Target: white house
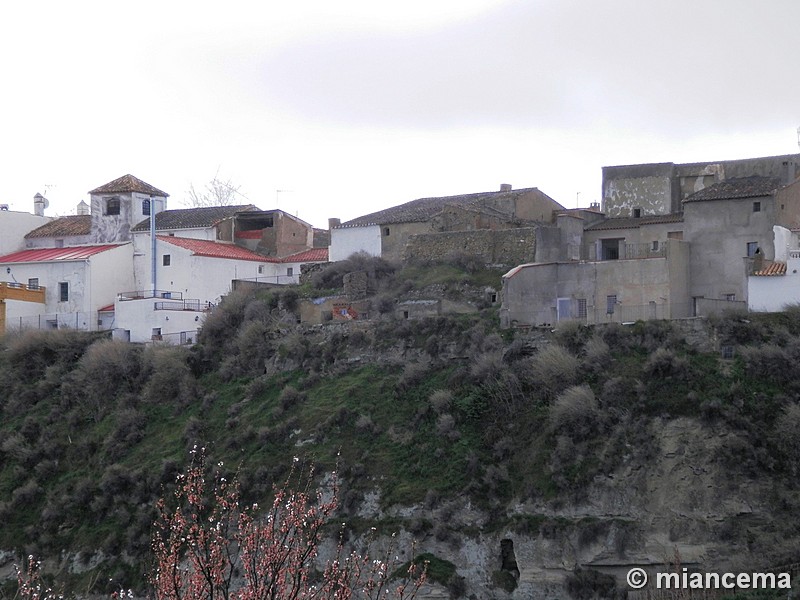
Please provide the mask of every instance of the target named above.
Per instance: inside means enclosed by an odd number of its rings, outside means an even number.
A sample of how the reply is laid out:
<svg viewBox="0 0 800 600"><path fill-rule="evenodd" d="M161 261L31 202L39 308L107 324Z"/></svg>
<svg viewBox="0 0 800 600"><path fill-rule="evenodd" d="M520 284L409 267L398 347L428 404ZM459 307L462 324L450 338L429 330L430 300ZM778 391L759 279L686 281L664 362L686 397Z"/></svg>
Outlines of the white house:
<svg viewBox="0 0 800 600"><path fill-rule="evenodd" d="M781 226L773 226L775 257L774 261L763 261L756 257L746 260L747 274L748 310L760 312L776 312L783 311L787 305L800 304L800 246L797 233Z"/></svg>
<svg viewBox="0 0 800 600"><path fill-rule="evenodd" d="M6 310L7 328L24 326L61 328L66 327L84 330L97 330L99 326L98 310L113 303L119 290L130 289L133 284L133 274L130 266L133 260L133 248L131 243L76 246L72 247L28 249L0 256L0 278L6 282L26 284L29 288L46 287L45 304L17 302L9 302Z"/></svg>
<svg viewBox="0 0 800 600"><path fill-rule="evenodd" d="M208 310L230 291L234 279L274 275L281 266L279 259L262 256L233 244L176 236L157 236L155 286L152 280L152 262L148 235L137 235L138 247L133 259L135 284L129 293L119 295L115 304L115 337L135 342L162 340L178 343L190 341Z"/></svg>
<svg viewBox="0 0 800 600"><path fill-rule="evenodd" d="M0 255L7 254L21 249L25 247L25 234L28 232L41 226L52 220L52 218L19 211L9 211L7 205L0 205Z"/></svg>
<svg viewBox="0 0 800 600"><path fill-rule="evenodd" d="M354 253L364 252L372 256L381 256L382 245L380 224L366 224L365 225L339 226L330 228L330 240L329 257L332 262L344 260Z"/></svg>

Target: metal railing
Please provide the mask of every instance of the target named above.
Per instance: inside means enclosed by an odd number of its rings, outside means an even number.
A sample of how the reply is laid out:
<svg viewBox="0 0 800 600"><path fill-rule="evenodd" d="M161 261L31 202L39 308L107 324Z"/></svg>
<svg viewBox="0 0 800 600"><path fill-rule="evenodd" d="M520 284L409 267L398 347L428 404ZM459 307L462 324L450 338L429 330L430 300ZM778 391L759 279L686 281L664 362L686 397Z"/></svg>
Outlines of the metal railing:
<svg viewBox="0 0 800 600"><path fill-rule="evenodd" d="M196 299L186 299L188 300L154 302L154 310L187 311L203 312L210 311L214 306L211 302L203 301Z"/></svg>
<svg viewBox="0 0 800 600"><path fill-rule="evenodd" d="M623 260L657 258L666 258L669 254L669 242L659 242L655 248L652 243L626 243L620 242L619 245L611 248L599 246L592 244L581 247L581 260L596 261Z"/></svg>
<svg viewBox="0 0 800 600"><path fill-rule="evenodd" d="M165 334L155 335L145 344L152 345L192 345L196 343L198 330L192 330Z"/></svg>
<svg viewBox="0 0 800 600"><path fill-rule="evenodd" d="M183 298L182 292L167 290L141 290L125 292L121 292L117 294L117 299L121 301L155 298L172 299L182 300Z"/></svg>

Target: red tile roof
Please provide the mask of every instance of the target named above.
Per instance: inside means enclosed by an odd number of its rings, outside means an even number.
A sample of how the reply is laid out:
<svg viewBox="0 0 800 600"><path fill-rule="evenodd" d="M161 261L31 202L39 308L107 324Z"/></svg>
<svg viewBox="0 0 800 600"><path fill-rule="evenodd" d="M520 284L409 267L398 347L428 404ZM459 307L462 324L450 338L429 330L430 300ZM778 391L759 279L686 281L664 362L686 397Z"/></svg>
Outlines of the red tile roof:
<svg viewBox="0 0 800 600"><path fill-rule="evenodd" d="M281 262L328 262L328 248L314 248L281 258Z"/></svg>
<svg viewBox="0 0 800 600"><path fill-rule="evenodd" d="M26 239L33 238L56 237L83 236L91 233L91 215L73 215L59 218L49 222L31 231L24 236Z"/></svg>
<svg viewBox="0 0 800 600"><path fill-rule="evenodd" d="M752 276L784 276L786 273L787 265L783 262L773 262L763 266L760 270L752 272Z"/></svg>
<svg viewBox="0 0 800 600"><path fill-rule="evenodd" d="M115 307L114 303L109 305L105 306L98 309L98 312L115 312Z"/></svg>
<svg viewBox="0 0 800 600"><path fill-rule="evenodd" d="M19 251L0 257L0 263L16 263L84 260L96 254L112 249L117 248L126 244L106 244L102 245L79 246L59 248L47 248L31 249Z"/></svg>
<svg viewBox="0 0 800 600"><path fill-rule="evenodd" d="M281 262L279 258L269 257L257 254L246 249L232 244L227 244L206 240L168 236L157 236L158 240L164 242L189 250L193 255L227 259L248 260L253 261L274 263Z"/></svg>
<svg viewBox="0 0 800 600"><path fill-rule="evenodd" d="M124 193L135 192L156 196L165 197L170 195L141 180L132 175L128 174L87 192L91 194Z"/></svg>

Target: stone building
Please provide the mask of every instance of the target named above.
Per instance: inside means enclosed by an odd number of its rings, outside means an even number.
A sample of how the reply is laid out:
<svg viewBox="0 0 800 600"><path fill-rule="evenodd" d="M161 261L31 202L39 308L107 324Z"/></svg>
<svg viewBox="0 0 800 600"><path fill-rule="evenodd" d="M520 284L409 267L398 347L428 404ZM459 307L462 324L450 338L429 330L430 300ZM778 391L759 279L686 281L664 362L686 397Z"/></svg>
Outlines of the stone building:
<svg viewBox="0 0 800 600"><path fill-rule="evenodd" d="M513 190L510 185L504 183L499 191L443 197L423 198L360 217L331 227L330 257L332 261L342 260L359 251L391 260L438 259L457 254L468 254L476 256L488 263L515 264L522 259L535 260L538 249L537 231L544 227L553 229L551 236L560 239L557 229L557 215L565 210L560 204L536 188ZM501 235L523 241L516 244L497 243Z"/></svg>
<svg viewBox="0 0 800 600"><path fill-rule="evenodd" d="M551 324L559 320L578 319L588 322L700 316L726 308L745 307L747 299L747 277L754 260L773 261L775 257L772 228L777 224L797 228L800 223L800 185L795 180L800 154L739 160L684 164L665 163L608 167L603 168L603 217L586 223L581 233L580 256L548 262L537 260L510 270L503 278L501 317L503 324Z"/></svg>

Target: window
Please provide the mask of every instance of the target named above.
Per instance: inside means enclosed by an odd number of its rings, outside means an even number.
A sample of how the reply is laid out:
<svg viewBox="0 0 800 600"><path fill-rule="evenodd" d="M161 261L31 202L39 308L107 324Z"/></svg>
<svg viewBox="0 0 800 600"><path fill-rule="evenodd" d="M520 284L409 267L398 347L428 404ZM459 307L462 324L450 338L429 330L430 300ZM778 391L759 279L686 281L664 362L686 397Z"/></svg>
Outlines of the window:
<svg viewBox="0 0 800 600"><path fill-rule="evenodd" d="M728 294L724 294L723 296L724 300L729 301L735 301L736 299L736 294L734 293L730 293Z"/></svg>
<svg viewBox="0 0 800 600"><path fill-rule="evenodd" d="M258 268L258 274L263 274L264 272L264 265L259 265Z"/></svg>
<svg viewBox="0 0 800 600"><path fill-rule="evenodd" d="M286 273L289 277L293 276L293 267L288 267Z"/></svg>
<svg viewBox="0 0 800 600"><path fill-rule="evenodd" d="M615 308L616 303L617 305L617 294L613 295L607 295L607 314L614 314Z"/></svg>
<svg viewBox="0 0 800 600"><path fill-rule="evenodd" d="M760 254L760 250L757 242L747 242L747 257L754 257L758 254Z"/></svg>
<svg viewBox="0 0 800 600"><path fill-rule="evenodd" d="M39 288L39 279L37 278L29 278L28 281L28 288L34 290L38 290Z"/></svg>
<svg viewBox="0 0 800 600"><path fill-rule="evenodd" d="M581 319L587 319L587 300L582 298L577 299L577 317Z"/></svg>
<svg viewBox="0 0 800 600"><path fill-rule="evenodd" d="M760 212L761 210L761 203L760 201L756 201L754 202L753 203L753 212Z"/></svg>
<svg viewBox="0 0 800 600"><path fill-rule="evenodd" d="M659 250L659 242L660 241L656 240L652 242L651 250L654 252Z"/></svg>
<svg viewBox="0 0 800 600"><path fill-rule="evenodd" d="M572 305L571 298L567 297L557 298L557 320L560 321L570 319L572 316L571 311Z"/></svg>
<svg viewBox="0 0 800 600"><path fill-rule="evenodd" d="M726 359L733 359L735 354L733 345L722 345L721 348L721 358Z"/></svg>
<svg viewBox="0 0 800 600"><path fill-rule="evenodd" d="M59 302L65 302L69 301L69 282L59 282Z"/></svg>
<svg viewBox="0 0 800 600"><path fill-rule="evenodd" d="M167 254L164 254L162 258L162 265L165 266L170 266L171 262L171 255Z"/></svg>
<svg viewBox="0 0 800 600"><path fill-rule="evenodd" d="M636 218L640 218L641 216L641 208L634 208L633 211L633 217Z"/></svg>
<svg viewBox="0 0 800 600"><path fill-rule="evenodd" d="M160 328L152 328L152 334L151 339L156 341L161 340L162 340L162 329Z"/></svg>
<svg viewBox="0 0 800 600"><path fill-rule="evenodd" d="M616 239L602 239L600 243L601 245L601 260L618 260L620 255L620 242L624 240Z"/></svg>
<svg viewBox="0 0 800 600"><path fill-rule="evenodd" d="M111 197L105 199L105 210L104 214L109 216L116 215L120 214L120 197Z"/></svg>
<svg viewBox="0 0 800 600"><path fill-rule="evenodd" d="M390 229L389 227L385 227L383 231L385 237L390 235Z"/></svg>
<svg viewBox="0 0 800 600"><path fill-rule="evenodd" d="M151 200L149 199L144 199L142 202L142 214L146 216L150 215L151 205Z"/></svg>

